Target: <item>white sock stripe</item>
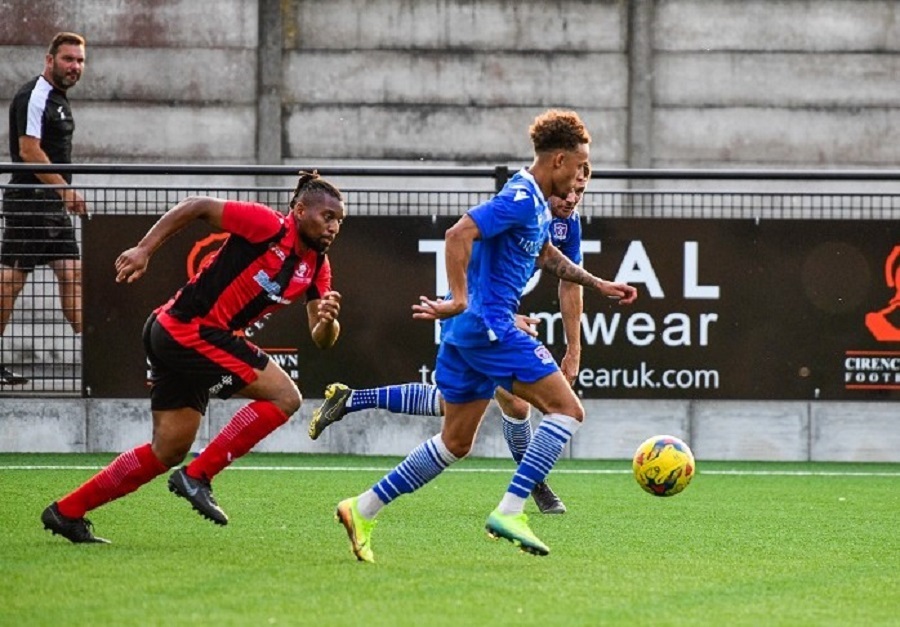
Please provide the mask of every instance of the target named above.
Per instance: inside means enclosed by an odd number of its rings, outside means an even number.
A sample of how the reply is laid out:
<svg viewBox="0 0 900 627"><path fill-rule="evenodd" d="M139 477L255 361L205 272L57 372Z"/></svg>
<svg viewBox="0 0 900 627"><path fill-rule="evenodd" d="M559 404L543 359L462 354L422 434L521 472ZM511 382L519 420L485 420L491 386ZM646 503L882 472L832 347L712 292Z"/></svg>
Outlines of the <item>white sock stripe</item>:
<svg viewBox="0 0 900 627"><path fill-rule="evenodd" d="M220 434L231 440L242 430L248 425L258 418L258 413L248 405L240 409L223 429Z"/></svg>
<svg viewBox="0 0 900 627"><path fill-rule="evenodd" d="M536 432L542 432L542 431L554 439L563 443L563 444L569 441L573 435L573 433L563 429L559 425L549 424L544 424L543 421Z"/></svg>
<svg viewBox="0 0 900 627"><path fill-rule="evenodd" d="M582 423L573 417L563 414L551 413L545 415L542 420L541 424L547 423L559 426L570 434L574 434L580 427Z"/></svg>
<svg viewBox="0 0 900 627"><path fill-rule="evenodd" d="M423 443L423 450L427 453L429 458L434 465L443 468L447 465L441 454L441 451L434 438Z"/></svg>
<svg viewBox="0 0 900 627"><path fill-rule="evenodd" d="M525 423L530 423L528 415L527 417L521 419L512 417L508 415L501 411L501 416L504 421L509 423L515 426L523 425Z"/></svg>
<svg viewBox="0 0 900 627"><path fill-rule="evenodd" d="M449 451L440 434L438 434L430 440L436 452L443 463L444 467L456 462L459 458Z"/></svg>
<svg viewBox="0 0 900 627"><path fill-rule="evenodd" d="M102 472L97 477L98 484L102 485L105 488L110 488L120 483L130 473L140 467L140 463L134 450L133 449L121 454L118 459L111 464Z"/></svg>
<svg viewBox="0 0 900 627"><path fill-rule="evenodd" d="M435 387L431 395L432 411L432 416L441 416L443 412L441 410L441 396L439 390Z"/></svg>
<svg viewBox="0 0 900 627"><path fill-rule="evenodd" d="M384 476L382 488L384 488L385 485L389 487L393 493L392 498L396 498L400 493L397 487L390 480L388 476Z"/></svg>
<svg viewBox="0 0 900 627"><path fill-rule="evenodd" d="M540 472L549 473L558 458L558 454L546 455L541 455L530 453L521 462L522 465L531 465Z"/></svg>

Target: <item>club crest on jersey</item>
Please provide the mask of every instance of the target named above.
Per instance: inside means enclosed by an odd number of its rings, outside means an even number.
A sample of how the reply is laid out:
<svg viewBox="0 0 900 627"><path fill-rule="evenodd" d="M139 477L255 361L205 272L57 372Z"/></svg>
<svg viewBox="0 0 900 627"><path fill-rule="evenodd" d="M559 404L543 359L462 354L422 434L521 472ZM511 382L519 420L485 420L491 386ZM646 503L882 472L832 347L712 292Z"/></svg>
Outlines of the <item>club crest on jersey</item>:
<svg viewBox="0 0 900 627"><path fill-rule="evenodd" d="M554 359L552 355L548 349L543 345L541 345L534 349L534 353L541 361L544 364L554 363Z"/></svg>
<svg viewBox="0 0 900 627"><path fill-rule="evenodd" d="M307 279L310 273L310 268L309 264L302 260L298 265L294 272L294 279L298 280Z"/></svg>
<svg viewBox="0 0 900 627"><path fill-rule="evenodd" d="M553 225L553 236L554 240L565 240L568 234L568 224L564 222L555 222Z"/></svg>

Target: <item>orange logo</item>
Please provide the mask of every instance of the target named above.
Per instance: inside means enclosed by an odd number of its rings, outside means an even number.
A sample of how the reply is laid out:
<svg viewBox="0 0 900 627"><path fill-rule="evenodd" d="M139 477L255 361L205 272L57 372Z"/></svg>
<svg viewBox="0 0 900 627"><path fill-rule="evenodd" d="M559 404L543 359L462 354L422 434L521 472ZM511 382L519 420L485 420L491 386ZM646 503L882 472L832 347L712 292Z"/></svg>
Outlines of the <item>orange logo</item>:
<svg viewBox="0 0 900 627"><path fill-rule="evenodd" d="M189 280L194 278L197 274L211 263L222 246L229 236L229 233L214 233L196 242L187 256L186 265L187 276Z"/></svg>
<svg viewBox="0 0 900 627"><path fill-rule="evenodd" d="M900 245L896 245L886 259L884 268L886 284L889 288L893 288L895 292L885 308L866 314L865 324L876 340L883 342L895 342L900 341L900 329L892 318L900 322L900 266L897 262L900 257Z"/></svg>

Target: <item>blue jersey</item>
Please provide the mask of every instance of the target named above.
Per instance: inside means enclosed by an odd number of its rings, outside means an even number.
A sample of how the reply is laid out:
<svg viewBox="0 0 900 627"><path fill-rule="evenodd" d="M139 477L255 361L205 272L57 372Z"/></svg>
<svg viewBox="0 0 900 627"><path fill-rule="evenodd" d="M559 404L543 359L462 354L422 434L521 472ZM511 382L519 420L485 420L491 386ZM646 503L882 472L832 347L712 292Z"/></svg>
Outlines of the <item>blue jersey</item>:
<svg viewBox="0 0 900 627"><path fill-rule="evenodd" d="M550 233L551 243L557 248L569 259L574 263L580 265L583 259L581 243L582 237L582 230L579 213L574 211L567 219L554 217L551 222L550 229Z"/></svg>
<svg viewBox="0 0 900 627"><path fill-rule="evenodd" d="M480 231L480 239L474 242L467 272L468 294L468 307L463 313L442 321L442 342L460 346L484 346L503 337L514 328L515 317L523 289L534 271L536 259L549 238L552 218L548 203L532 175L524 169L514 175L499 193L490 200L468 211L467 215L474 221Z"/></svg>

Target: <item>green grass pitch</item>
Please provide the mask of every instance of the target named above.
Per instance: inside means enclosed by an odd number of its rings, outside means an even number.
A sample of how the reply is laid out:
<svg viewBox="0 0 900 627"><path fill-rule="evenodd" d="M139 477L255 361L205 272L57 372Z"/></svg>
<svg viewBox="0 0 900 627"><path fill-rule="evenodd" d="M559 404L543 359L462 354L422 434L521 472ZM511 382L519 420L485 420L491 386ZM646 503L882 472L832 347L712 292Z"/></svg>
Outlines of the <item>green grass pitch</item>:
<svg viewBox="0 0 900 627"><path fill-rule="evenodd" d="M488 540L482 523L501 497L512 473L512 461L467 459L412 496L404 496L381 513L373 541L377 564L358 563L352 555L343 528L332 520L335 503L370 486L399 460L391 458L296 455L249 455L215 480L215 495L232 520L226 528L212 526L166 490L165 475L131 495L90 513L97 534L112 540L112 545L74 545L41 529L41 509L91 476L111 455L30 455L0 454L0 625L578 625L897 625L900 607L895 574L900 563L900 464L785 464L698 462L698 474L684 493L667 499L646 495L632 479L629 461L562 461L549 481L570 508L564 516L541 516L530 501L527 508L534 531L552 548L547 558L521 554L508 542Z"/></svg>

